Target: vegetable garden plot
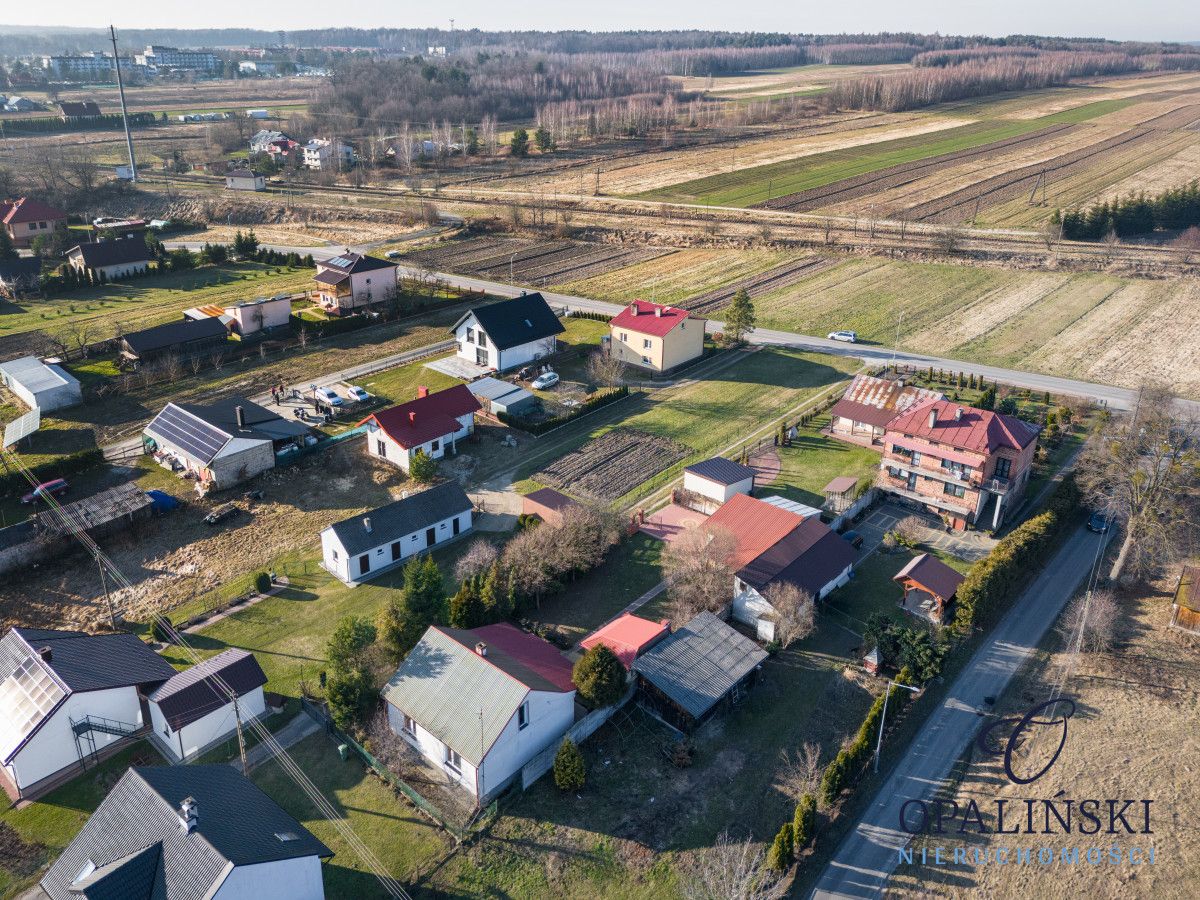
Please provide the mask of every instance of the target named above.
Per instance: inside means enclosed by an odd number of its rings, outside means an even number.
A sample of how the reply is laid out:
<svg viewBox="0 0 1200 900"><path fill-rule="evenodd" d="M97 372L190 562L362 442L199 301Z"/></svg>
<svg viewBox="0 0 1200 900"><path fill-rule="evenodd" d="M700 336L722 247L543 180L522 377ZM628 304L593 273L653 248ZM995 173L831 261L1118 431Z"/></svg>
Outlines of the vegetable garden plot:
<svg viewBox="0 0 1200 900"><path fill-rule="evenodd" d="M686 458L693 451L687 446L667 438L628 428L617 428L567 454L533 475L533 479L543 484L600 502L610 502L630 492L647 480Z"/></svg>

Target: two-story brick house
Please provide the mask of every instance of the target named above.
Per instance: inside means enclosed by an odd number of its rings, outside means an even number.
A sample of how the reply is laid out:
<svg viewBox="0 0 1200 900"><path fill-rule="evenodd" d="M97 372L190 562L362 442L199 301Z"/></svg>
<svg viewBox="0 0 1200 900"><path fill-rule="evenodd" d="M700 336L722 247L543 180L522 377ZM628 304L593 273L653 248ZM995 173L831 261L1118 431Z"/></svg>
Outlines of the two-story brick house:
<svg viewBox="0 0 1200 900"><path fill-rule="evenodd" d="M940 400L918 405L890 421L885 428L882 463L876 486L891 494L920 505L942 516L953 527L960 530L970 526L995 529L1016 506L1027 485L1036 449L1038 428L1015 417Z"/></svg>

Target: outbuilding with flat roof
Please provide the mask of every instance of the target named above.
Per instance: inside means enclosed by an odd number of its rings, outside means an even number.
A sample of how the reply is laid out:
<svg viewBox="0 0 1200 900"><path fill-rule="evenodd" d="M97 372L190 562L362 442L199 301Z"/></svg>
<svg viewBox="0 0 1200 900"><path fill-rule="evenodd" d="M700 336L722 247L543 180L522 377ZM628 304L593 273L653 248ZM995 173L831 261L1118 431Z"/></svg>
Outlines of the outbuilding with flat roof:
<svg viewBox="0 0 1200 900"><path fill-rule="evenodd" d="M755 469L722 457L715 457L690 465L684 469L683 484L684 491L691 495L692 505L700 511L710 513L737 494L752 495L755 484Z"/></svg>

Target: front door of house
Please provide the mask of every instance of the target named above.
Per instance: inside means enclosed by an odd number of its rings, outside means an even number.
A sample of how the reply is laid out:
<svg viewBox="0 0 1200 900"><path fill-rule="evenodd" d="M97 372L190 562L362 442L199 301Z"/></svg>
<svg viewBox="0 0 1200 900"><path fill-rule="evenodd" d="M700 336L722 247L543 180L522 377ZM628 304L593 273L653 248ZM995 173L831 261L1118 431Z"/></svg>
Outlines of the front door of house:
<svg viewBox="0 0 1200 900"><path fill-rule="evenodd" d="M427 528L426 535L427 547L432 547L436 542L436 528Z"/></svg>
<svg viewBox="0 0 1200 900"><path fill-rule="evenodd" d="M360 575L366 575L370 570L370 561L369 554L363 554L358 559Z"/></svg>
<svg viewBox="0 0 1200 900"><path fill-rule="evenodd" d="M453 535L457 536L460 532L460 524L457 516L452 523L452 531Z"/></svg>

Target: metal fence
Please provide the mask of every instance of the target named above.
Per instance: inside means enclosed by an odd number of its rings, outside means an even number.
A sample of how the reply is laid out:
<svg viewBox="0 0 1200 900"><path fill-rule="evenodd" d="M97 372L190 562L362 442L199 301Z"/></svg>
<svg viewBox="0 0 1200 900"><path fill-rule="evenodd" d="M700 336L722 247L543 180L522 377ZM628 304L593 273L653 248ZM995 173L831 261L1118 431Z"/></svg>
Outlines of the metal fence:
<svg viewBox="0 0 1200 900"><path fill-rule="evenodd" d="M484 828L498 813L498 802L494 801L476 815L468 825L461 826L452 821L438 808L390 770L354 739L337 727L323 708L305 697L301 697L302 709L323 727L332 738L352 752L370 769L445 830L460 844L468 840Z"/></svg>

